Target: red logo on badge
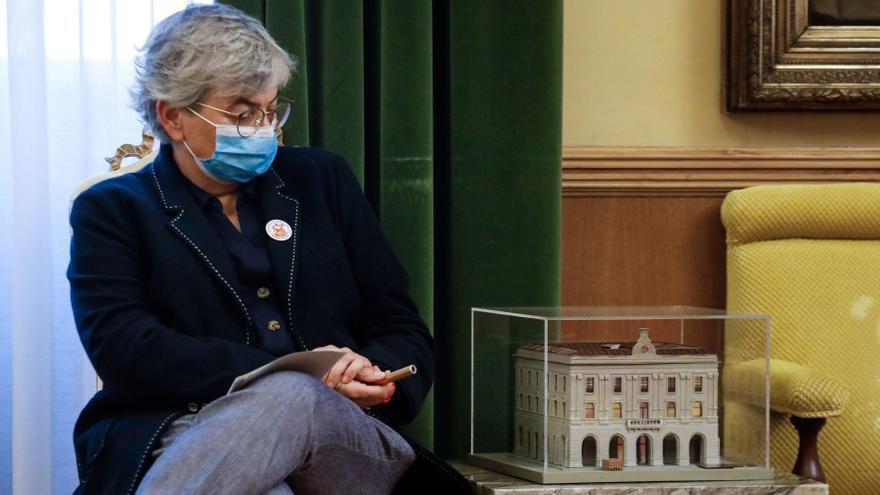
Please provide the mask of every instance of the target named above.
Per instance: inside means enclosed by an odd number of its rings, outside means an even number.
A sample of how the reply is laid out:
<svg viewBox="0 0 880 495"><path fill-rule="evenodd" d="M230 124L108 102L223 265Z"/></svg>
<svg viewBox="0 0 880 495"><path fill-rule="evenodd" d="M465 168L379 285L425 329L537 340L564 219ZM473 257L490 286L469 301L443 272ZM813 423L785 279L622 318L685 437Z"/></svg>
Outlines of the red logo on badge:
<svg viewBox="0 0 880 495"><path fill-rule="evenodd" d="M282 223L277 222L272 224L273 234L277 237L286 237L287 235L286 225Z"/></svg>

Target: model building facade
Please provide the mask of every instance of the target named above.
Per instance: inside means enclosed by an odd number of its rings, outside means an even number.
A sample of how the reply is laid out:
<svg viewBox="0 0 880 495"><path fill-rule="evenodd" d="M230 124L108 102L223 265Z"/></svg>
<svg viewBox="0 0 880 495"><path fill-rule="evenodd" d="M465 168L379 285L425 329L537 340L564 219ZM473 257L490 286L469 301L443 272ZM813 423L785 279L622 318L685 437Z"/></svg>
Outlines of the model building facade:
<svg viewBox="0 0 880 495"><path fill-rule="evenodd" d="M565 467L600 467L603 459L622 459L625 467L699 464L712 465L719 463L718 408L718 359L697 347L650 341L648 329L641 329L639 341L624 343L553 343L547 348L548 371L547 397L544 382L544 345L532 344L520 347L515 354L515 413L514 452L536 460L544 459L544 415L546 406L547 422L547 463Z"/></svg>

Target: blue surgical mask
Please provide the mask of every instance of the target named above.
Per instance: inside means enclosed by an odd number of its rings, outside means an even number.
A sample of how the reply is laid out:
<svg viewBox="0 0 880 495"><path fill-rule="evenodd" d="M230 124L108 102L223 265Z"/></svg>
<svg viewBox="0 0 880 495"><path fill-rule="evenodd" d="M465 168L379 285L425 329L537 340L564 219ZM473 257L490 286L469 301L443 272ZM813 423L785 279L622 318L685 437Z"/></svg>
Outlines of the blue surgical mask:
<svg viewBox="0 0 880 495"><path fill-rule="evenodd" d="M246 183L266 172L270 167L277 153L278 144L274 126L267 126L256 129L252 128L247 129L253 134L243 138L236 125L220 124L215 124L191 109L189 110L216 128L215 148L211 158L200 158L195 155L184 139L183 143L193 157L195 162L206 175L220 182L233 183Z"/></svg>

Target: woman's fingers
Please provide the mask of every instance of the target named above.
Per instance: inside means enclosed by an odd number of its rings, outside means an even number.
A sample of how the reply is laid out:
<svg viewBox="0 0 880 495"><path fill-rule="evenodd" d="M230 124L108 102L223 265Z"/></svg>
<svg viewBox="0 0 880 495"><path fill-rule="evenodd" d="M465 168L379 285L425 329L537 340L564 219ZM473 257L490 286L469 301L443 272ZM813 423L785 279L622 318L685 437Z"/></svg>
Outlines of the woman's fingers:
<svg viewBox="0 0 880 495"><path fill-rule="evenodd" d="M325 383L332 388L336 388L340 381L342 375L356 356L354 353L346 353L333 365L327 375Z"/></svg>
<svg viewBox="0 0 880 495"><path fill-rule="evenodd" d="M324 382L332 388L336 388L341 384L345 384L350 382L356 377L360 375L363 369L371 369L372 365L368 359L358 354L348 351L332 367L325 377ZM340 351L347 349L341 347Z"/></svg>
<svg viewBox="0 0 880 495"><path fill-rule="evenodd" d="M357 381L353 381L349 383L340 385L337 391L341 394L353 401L361 407L372 407L383 403L389 400L394 390L394 384L378 385L370 385Z"/></svg>
<svg viewBox="0 0 880 495"><path fill-rule="evenodd" d="M352 353L355 357L350 363L342 375L341 379L342 383L346 384L352 381L356 376L360 375L363 369L371 369L372 365L368 359L357 354Z"/></svg>
<svg viewBox="0 0 880 495"><path fill-rule="evenodd" d="M333 345L327 345L323 346L311 349L313 351L340 351L340 348L337 347Z"/></svg>
<svg viewBox="0 0 880 495"><path fill-rule="evenodd" d="M386 377L386 373L380 370L378 366L373 365L371 366L362 368L356 377L357 380L367 383L372 383L377 382L382 380Z"/></svg>
<svg viewBox="0 0 880 495"><path fill-rule="evenodd" d="M385 373L375 366L365 357L353 352L349 347L339 347L332 345L327 345L311 349L314 351L336 351L345 353L331 368L323 377L322 381L333 389L337 388L342 384L347 384L356 379L365 382L374 382L379 381L384 378Z"/></svg>

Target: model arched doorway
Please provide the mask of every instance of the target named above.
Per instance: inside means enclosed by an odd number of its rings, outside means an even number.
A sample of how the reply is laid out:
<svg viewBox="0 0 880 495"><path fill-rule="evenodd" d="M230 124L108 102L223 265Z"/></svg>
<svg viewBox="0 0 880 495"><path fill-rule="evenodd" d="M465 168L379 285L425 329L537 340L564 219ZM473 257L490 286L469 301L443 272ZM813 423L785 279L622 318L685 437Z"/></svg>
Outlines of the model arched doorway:
<svg viewBox="0 0 880 495"><path fill-rule="evenodd" d="M691 464L699 464L703 460L704 441L701 435L697 434L692 437L689 444L689 459Z"/></svg>
<svg viewBox="0 0 880 495"><path fill-rule="evenodd" d="M669 434L663 438L663 461L664 465L678 465L678 438L673 434Z"/></svg>
<svg viewBox="0 0 880 495"><path fill-rule="evenodd" d="M589 436L583 439L581 453L582 461L582 465L586 467L597 467L597 447L596 438Z"/></svg>
<svg viewBox="0 0 880 495"><path fill-rule="evenodd" d="M624 444L624 438L620 435L614 435L611 439L609 445L609 458L612 459L616 458L617 459L624 460L625 449Z"/></svg>
<svg viewBox="0 0 880 495"><path fill-rule="evenodd" d="M651 465L651 438L647 435L642 435L638 437L636 447L637 445L636 456L638 465Z"/></svg>

